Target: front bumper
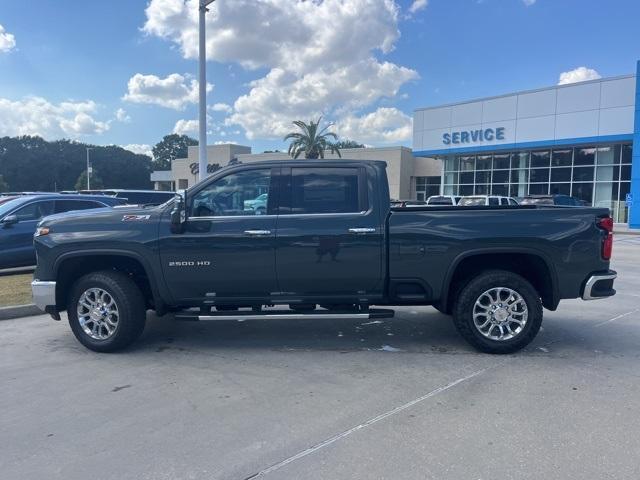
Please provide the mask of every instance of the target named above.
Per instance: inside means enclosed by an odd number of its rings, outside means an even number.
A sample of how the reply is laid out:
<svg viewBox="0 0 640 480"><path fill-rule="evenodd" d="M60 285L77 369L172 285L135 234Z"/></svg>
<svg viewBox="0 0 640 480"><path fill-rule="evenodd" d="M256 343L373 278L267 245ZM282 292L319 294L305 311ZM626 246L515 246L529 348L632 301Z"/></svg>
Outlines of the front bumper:
<svg viewBox="0 0 640 480"><path fill-rule="evenodd" d="M45 281L35 280L31 282L32 288L32 295L34 304L42 310L48 313L56 308L56 281Z"/></svg>
<svg viewBox="0 0 640 480"><path fill-rule="evenodd" d="M598 272L590 275L585 284L582 295L582 300L594 300L609 297L615 295L616 292L613 288L613 283L617 276L617 272L610 270L606 272Z"/></svg>

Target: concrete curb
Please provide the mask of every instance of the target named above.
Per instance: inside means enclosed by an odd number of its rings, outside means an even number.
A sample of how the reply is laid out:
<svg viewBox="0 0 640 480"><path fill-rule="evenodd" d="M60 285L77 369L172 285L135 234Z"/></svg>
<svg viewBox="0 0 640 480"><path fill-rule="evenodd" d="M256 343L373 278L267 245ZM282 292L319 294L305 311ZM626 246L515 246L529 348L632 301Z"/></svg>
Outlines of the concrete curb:
<svg viewBox="0 0 640 480"><path fill-rule="evenodd" d="M28 305L8 306L4 307L0 307L0 320L6 320L29 316L38 315L44 314L41 310L33 304L26 304Z"/></svg>

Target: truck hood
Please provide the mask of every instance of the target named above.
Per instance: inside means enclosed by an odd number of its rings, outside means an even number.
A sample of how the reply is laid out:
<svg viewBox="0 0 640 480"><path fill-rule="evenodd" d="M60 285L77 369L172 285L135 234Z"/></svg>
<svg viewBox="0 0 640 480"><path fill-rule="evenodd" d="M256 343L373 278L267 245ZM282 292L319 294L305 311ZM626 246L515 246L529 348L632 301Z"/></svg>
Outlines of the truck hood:
<svg viewBox="0 0 640 480"><path fill-rule="evenodd" d="M152 207L130 206L119 206L114 208L108 207L96 209L71 211L52 215L46 217L40 222L39 226L57 227L63 227L64 229L76 227L81 230L88 227L93 227L92 230L101 225L107 228L112 228L116 225L123 225L124 228L131 228L133 223L143 223L156 222L163 210L158 206Z"/></svg>

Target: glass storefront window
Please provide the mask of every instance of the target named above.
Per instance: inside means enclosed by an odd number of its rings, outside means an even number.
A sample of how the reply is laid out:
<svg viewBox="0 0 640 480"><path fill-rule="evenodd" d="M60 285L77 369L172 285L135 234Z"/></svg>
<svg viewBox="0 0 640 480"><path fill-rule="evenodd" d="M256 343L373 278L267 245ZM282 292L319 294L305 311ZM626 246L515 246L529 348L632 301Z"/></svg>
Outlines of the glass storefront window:
<svg viewBox="0 0 640 480"><path fill-rule="evenodd" d="M453 185L444 185L444 195L455 195L455 186Z"/></svg>
<svg viewBox="0 0 640 480"><path fill-rule="evenodd" d="M529 167L529 152L518 152L520 153L515 153L511 155L511 169L525 169Z"/></svg>
<svg viewBox="0 0 640 480"><path fill-rule="evenodd" d="M597 165L606 165L619 164L621 155L620 152L620 145L615 145L611 146L603 147L597 149Z"/></svg>
<svg viewBox="0 0 640 480"><path fill-rule="evenodd" d="M632 146L627 144L628 145L622 145L622 149L621 160L623 164L630 164L632 161ZM636 146L639 147L640 149L640 146Z"/></svg>
<svg viewBox="0 0 640 480"><path fill-rule="evenodd" d="M511 183L528 183L528 170L512 170L511 173Z"/></svg>
<svg viewBox="0 0 640 480"><path fill-rule="evenodd" d="M460 175L460 183L463 184L473 184L474 182L474 172L472 171L470 172L461 172Z"/></svg>
<svg viewBox="0 0 640 480"><path fill-rule="evenodd" d="M533 183L529 185L529 194L532 195L544 195L548 194L549 187L549 183L541 184L533 184Z"/></svg>
<svg viewBox="0 0 640 480"><path fill-rule="evenodd" d="M535 151L531 153L531 168L546 167L550 166L550 151Z"/></svg>
<svg viewBox="0 0 640 480"><path fill-rule="evenodd" d="M491 182L491 171L476 171L475 179L475 183L487 183Z"/></svg>
<svg viewBox="0 0 640 480"><path fill-rule="evenodd" d="M607 165L603 166L598 166L596 169L596 181L617 181L619 178L619 173L620 167L612 165Z"/></svg>
<svg viewBox="0 0 640 480"><path fill-rule="evenodd" d="M618 183L610 182L600 182L596 183L593 207L598 207L609 208L612 215L615 213L615 209L617 205L618 195Z"/></svg>
<svg viewBox="0 0 640 480"><path fill-rule="evenodd" d="M447 184L455 184L459 183L458 180L459 176L458 172L446 172L444 175L444 182Z"/></svg>
<svg viewBox="0 0 640 480"><path fill-rule="evenodd" d="M476 185L475 188L474 194L477 195L488 195L489 193L489 185L483 184L485 185Z"/></svg>
<svg viewBox="0 0 640 480"><path fill-rule="evenodd" d="M547 182L549 181L549 176L550 168L543 168L541 169L531 169L530 173L530 177L529 181L532 183Z"/></svg>
<svg viewBox="0 0 640 480"><path fill-rule="evenodd" d="M491 190L491 194L494 195L504 196L508 196L508 185L504 184L493 184Z"/></svg>
<svg viewBox="0 0 640 480"><path fill-rule="evenodd" d="M492 158L491 155L481 155L483 156L478 156L476 162L476 170L487 170L491 169L491 162Z"/></svg>
<svg viewBox="0 0 640 480"><path fill-rule="evenodd" d="M584 165L595 165L595 157L596 149L592 147L589 148L577 148L575 151L574 164L575 166Z"/></svg>
<svg viewBox="0 0 640 480"><path fill-rule="evenodd" d="M551 168L551 182L571 182L571 167L563 167L561 168Z"/></svg>
<svg viewBox="0 0 640 480"><path fill-rule="evenodd" d="M495 154L493 158L493 170L509 169L510 161L510 155L508 154Z"/></svg>
<svg viewBox="0 0 640 480"><path fill-rule="evenodd" d="M509 181L509 171L507 170L495 170L497 171L493 171L493 175L492 182L495 183L508 183Z"/></svg>
<svg viewBox="0 0 640 480"><path fill-rule="evenodd" d="M631 179L631 165L622 165L621 168L621 175L620 177L621 181L630 181Z"/></svg>
<svg viewBox="0 0 640 480"><path fill-rule="evenodd" d="M460 185L459 191L459 195L464 196L473 195L474 193L474 189L473 185Z"/></svg>
<svg viewBox="0 0 640 480"><path fill-rule="evenodd" d="M569 183L552 183L550 187L550 194L570 195L571 189L571 184Z"/></svg>
<svg viewBox="0 0 640 480"><path fill-rule="evenodd" d="M463 171L474 171L475 169L475 157L473 156L464 156L460 157L460 170Z"/></svg>
<svg viewBox="0 0 640 480"><path fill-rule="evenodd" d="M552 150L552 159L551 166L571 166L573 158L573 149L563 149L559 150Z"/></svg>
<svg viewBox="0 0 640 480"><path fill-rule="evenodd" d="M587 183L573 183L572 192L572 196L573 196L585 202L589 205L593 204L592 203L593 191L593 182Z"/></svg>
<svg viewBox="0 0 640 480"><path fill-rule="evenodd" d="M594 175L594 167L574 167L573 172L573 182L580 181L578 182L585 181L593 181Z"/></svg>
<svg viewBox="0 0 640 480"><path fill-rule="evenodd" d="M445 171L455 171L459 170L459 157L457 156L447 156L444 163L445 167Z"/></svg>

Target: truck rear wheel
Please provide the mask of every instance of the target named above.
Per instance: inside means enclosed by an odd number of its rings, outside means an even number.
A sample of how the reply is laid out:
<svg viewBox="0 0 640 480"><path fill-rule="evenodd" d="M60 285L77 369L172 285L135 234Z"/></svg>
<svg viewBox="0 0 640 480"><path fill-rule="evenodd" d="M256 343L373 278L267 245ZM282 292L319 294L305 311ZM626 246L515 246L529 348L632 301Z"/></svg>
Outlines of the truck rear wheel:
<svg viewBox="0 0 640 480"><path fill-rule="evenodd" d="M144 298L138 286L125 274L114 271L101 271L87 274L79 279L72 287L67 309L70 326L78 341L88 348L98 352L111 352L119 350L133 343L141 334L145 326L146 314Z"/></svg>
<svg viewBox="0 0 640 480"><path fill-rule="evenodd" d="M494 270L481 273L460 290L454 306L453 314L454 324L459 332L469 343L482 352L497 354L505 354L517 351L529 344L539 331L542 320L542 304L539 294L531 284L521 276L509 271Z"/></svg>

